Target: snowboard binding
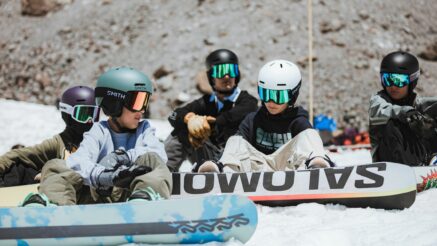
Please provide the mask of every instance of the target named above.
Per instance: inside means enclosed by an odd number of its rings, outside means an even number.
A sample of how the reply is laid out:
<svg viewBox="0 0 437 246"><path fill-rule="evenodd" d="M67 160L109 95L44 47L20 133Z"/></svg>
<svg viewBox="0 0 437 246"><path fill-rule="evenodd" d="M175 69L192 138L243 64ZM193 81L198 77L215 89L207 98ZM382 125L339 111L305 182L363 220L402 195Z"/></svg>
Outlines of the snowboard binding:
<svg viewBox="0 0 437 246"><path fill-rule="evenodd" d="M41 207L56 206L56 204L51 203L46 195L38 193L29 193L23 201L19 206L22 207Z"/></svg>

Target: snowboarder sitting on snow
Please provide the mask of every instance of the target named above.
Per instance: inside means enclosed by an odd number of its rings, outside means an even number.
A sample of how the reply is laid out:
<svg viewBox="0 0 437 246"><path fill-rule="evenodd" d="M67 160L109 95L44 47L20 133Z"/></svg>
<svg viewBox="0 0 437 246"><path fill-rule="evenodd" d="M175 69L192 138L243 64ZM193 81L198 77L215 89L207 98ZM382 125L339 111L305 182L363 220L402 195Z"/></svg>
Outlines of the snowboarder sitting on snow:
<svg viewBox="0 0 437 246"><path fill-rule="evenodd" d="M223 154L219 161L208 161L199 167L199 172L231 172L292 170L305 166L309 168L323 168L335 165L324 154L323 143L317 131L313 129L308 119L308 113L301 106L295 106L302 80L301 73L296 65L286 60L274 60L264 65L259 72L258 79L258 93L263 105L258 110L246 116L239 127L238 133L227 141Z"/></svg>
<svg viewBox="0 0 437 246"><path fill-rule="evenodd" d="M178 172L183 161L187 158L193 163L202 163L206 160L213 159L217 159L220 157L227 139L236 132L240 123L248 113L255 111L257 108L257 99L251 95L246 91L242 91L238 86L240 79L240 71L238 67L238 58L232 51L225 49L219 49L209 54L206 59L207 75L214 92L210 95L205 95L183 107L178 108L169 116L169 121L174 128L174 130L165 142L165 148L169 159L167 164L171 171Z"/></svg>
<svg viewBox="0 0 437 246"><path fill-rule="evenodd" d="M101 121L93 126L90 131L85 134L78 150L65 161L61 160L52 160L45 165L42 171L42 181L38 191L43 195L37 194L28 196L23 205L39 203L47 205L49 201L58 205L65 205L108 202L116 202L130 200L153 200L169 197L172 186L171 174L166 165L167 157L163 145L155 135L155 131L147 120L141 121L142 115L146 109L153 90L151 82L147 76L140 72L131 68L123 67L109 70L101 75L98 79L95 91L96 101L105 114L109 116L109 120Z"/></svg>
<svg viewBox="0 0 437 246"><path fill-rule="evenodd" d="M83 138L83 133L89 130L98 119L100 110L95 104L94 93L94 89L84 86L76 86L66 90L62 95L60 102L60 108L62 117L67 127L60 133L51 138L46 140L41 143L34 146L13 149L0 157L0 181L3 180L3 186L13 186L30 184L39 182L40 172L44 164L51 159L66 159L70 154L76 150Z"/></svg>
<svg viewBox="0 0 437 246"><path fill-rule="evenodd" d="M384 57L381 63L380 76L383 89L370 98L369 119L370 121L369 128L372 150L372 158L374 162L383 161L388 161L406 164L411 166L424 165L428 165L432 157L433 153L437 153L437 126L436 122L437 110L437 97L420 97L413 91L417 84L420 72L419 63L416 57L406 52L399 51L388 54Z"/></svg>

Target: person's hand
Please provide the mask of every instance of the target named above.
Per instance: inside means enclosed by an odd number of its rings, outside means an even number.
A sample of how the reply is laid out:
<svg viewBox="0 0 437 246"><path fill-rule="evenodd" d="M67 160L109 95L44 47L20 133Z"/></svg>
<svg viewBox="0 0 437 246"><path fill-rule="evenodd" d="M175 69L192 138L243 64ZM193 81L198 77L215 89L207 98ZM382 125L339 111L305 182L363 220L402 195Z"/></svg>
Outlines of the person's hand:
<svg viewBox="0 0 437 246"><path fill-rule="evenodd" d="M305 165L307 169L314 169L323 168L334 167L337 165L326 155L324 156L317 156L311 157L311 156L305 161Z"/></svg>
<svg viewBox="0 0 437 246"><path fill-rule="evenodd" d="M115 169L120 166L124 165L125 166L130 166L132 163L126 151L122 150L123 149L118 149L102 158L99 164L103 166L108 169Z"/></svg>
<svg viewBox="0 0 437 246"><path fill-rule="evenodd" d="M101 173L99 175L97 179L99 187L109 187L116 186L122 188L129 188L130 184L135 177L145 174L151 171L151 168L146 166L141 166L134 164L129 167L124 165L122 165L115 169L106 169Z"/></svg>
<svg viewBox="0 0 437 246"><path fill-rule="evenodd" d="M437 130L437 124L435 120L429 116L425 114L423 114L416 110L411 110L406 113L404 118L404 122L406 122L411 130L419 137L428 139L437 136L436 128Z"/></svg>
<svg viewBox="0 0 437 246"><path fill-rule="evenodd" d="M424 138L429 139L433 138L433 137L437 136L437 124L435 120L429 116L425 114L422 116L424 116L422 121L420 124L421 134Z"/></svg>
<svg viewBox="0 0 437 246"><path fill-rule="evenodd" d="M34 178L34 180L40 182L41 180L41 173L38 173Z"/></svg>
<svg viewBox="0 0 437 246"><path fill-rule="evenodd" d="M325 168L329 167L329 163L324 159L321 157L316 157L314 158L308 162L308 166L307 164L308 169L312 169Z"/></svg>
<svg viewBox="0 0 437 246"><path fill-rule="evenodd" d="M197 115L192 112L190 112L184 117L184 121L187 125L188 130L192 137L203 140L207 139L211 134L211 128L210 124L215 122L216 120L214 117L210 116L203 116Z"/></svg>
<svg viewBox="0 0 437 246"><path fill-rule="evenodd" d="M115 186L123 188L129 188L130 184L135 177L145 174L151 171L151 168L146 166L139 166L135 164L130 167L129 168L125 166L121 166L114 172L112 176L112 180L114 185Z"/></svg>
<svg viewBox="0 0 437 246"><path fill-rule="evenodd" d="M422 121L424 116L424 115L417 110L416 109L412 109L408 111L401 115L400 116L400 120L405 123L408 124L409 124L412 122L418 121Z"/></svg>
<svg viewBox="0 0 437 246"><path fill-rule="evenodd" d="M205 141L207 139L199 139L193 136L189 133L188 135L188 139L193 148L195 148L196 149L201 147Z"/></svg>

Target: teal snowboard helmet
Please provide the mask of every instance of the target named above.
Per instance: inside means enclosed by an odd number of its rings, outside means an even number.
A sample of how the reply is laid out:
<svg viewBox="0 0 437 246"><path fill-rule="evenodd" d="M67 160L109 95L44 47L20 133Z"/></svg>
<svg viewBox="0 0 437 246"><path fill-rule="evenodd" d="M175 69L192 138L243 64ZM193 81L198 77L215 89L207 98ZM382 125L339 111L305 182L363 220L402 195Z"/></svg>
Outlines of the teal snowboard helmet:
<svg viewBox="0 0 437 246"><path fill-rule="evenodd" d="M131 111L136 112L145 111L148 105L150 97L153 91L153 86L151 81L146 75L139 71L128 67L121 67L117 68L114 68L104 73L98 78L95 92L96 104L101 107L105 114L112 117L118 117L121 115L123 107L125 107Z"/></svg>

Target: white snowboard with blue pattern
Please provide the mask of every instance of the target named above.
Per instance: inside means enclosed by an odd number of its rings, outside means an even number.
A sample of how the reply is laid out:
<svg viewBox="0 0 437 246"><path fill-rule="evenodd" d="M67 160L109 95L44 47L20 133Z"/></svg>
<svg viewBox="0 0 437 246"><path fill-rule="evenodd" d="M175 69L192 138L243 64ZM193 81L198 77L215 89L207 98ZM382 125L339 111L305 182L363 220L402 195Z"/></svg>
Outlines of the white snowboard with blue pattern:
<svg viewBox="0 0 437 246"><path fill-rule="evenodd" d="M254 232L257 224L257 212L255 204L245 196L231 195L215 195L203 197L145 202L136 202L112 204L65 206L37 208L20 207L14 208L0 208L0 245L113 245L128 243L204 243L212 241L225 241L234 238L242 242L247 242Z"/></svg>

